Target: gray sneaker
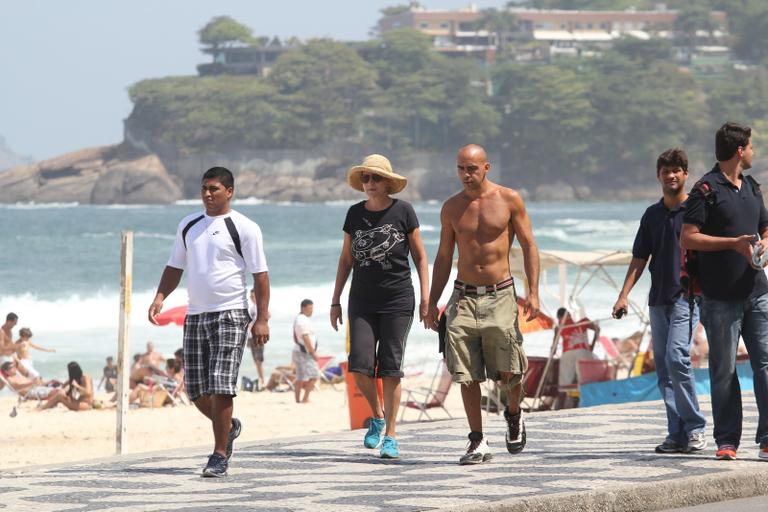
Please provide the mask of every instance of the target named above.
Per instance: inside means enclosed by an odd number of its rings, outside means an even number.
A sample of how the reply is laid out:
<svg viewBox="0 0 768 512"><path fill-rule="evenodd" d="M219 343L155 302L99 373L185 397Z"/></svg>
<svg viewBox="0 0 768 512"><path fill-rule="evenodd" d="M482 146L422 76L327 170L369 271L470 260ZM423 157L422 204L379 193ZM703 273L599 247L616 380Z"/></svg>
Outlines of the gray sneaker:
<svg viewBox="0 0 768 512"><path fill-rule="evenodd" d="M688 438L688 443L686 447L682 450L683 453L687 453L698 452L703 450L707 448L708 444L704 432L699 432L690 434Z"/></svg>

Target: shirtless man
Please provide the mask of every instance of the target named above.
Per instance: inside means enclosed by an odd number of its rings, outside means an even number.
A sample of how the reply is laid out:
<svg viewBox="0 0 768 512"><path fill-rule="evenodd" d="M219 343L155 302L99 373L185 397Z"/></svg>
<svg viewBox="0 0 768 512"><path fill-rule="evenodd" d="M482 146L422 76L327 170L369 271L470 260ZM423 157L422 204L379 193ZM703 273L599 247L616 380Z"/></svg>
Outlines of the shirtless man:
<svg viewBox="0 0 768 512"><path fill-rule="evenodd" d="M38 386L43 386L43 381L39 378L33 378L28 375L23 367L19 366L12 362L6 361L0 367L0 372L4 378L18 394L24 396L32 389Z"/></svg>
<svg viewBox="0 0 768 512"><path fill-rule="evenodd" d="M7 315L5 323L0 328L0 362L9 361L16 350L12 336L12 330L16 325L18 321L18 316L12 312Z"/></svg>
<svg viewBox="0 0 768 512"><path fill-rule="evenodd" d="M148 341L146 345L147 350L142 356L142 362L144 365L152 367L154 369L162 369L165 363L166 359L161 353L156 350L153 341Z"/></svg>
<svg viewBox="0 0 768 512"><path fill-rule="evenodd" d="M427 321L437 330L438 301L450 275L455 245L458 246L458 274L453 293L445 310L446 322L446 362L455 382L461 383L462 398L470 429L468 450L460 459L460 464L476 464L490 460L492 456L482 431L481 396L480 384L487 378L500 381L509 394L508 407L503 414L507 422L506 445L511 454L522 452L526 442L526 434L519 407L522 396L522 378L528 364L522 345L522 335L518 329L516 295L509 264L510 246L516 236L523 251L528 290L524 312L530 320L537 316L539 309L538 289L539 258L530 223L522 198L516 191L491 182L487 177L490 167L485 150L478 145L468 145L460 149L457 158L458 175L464 190L447 200L442 207L440 243L434 265Z"/></svg>

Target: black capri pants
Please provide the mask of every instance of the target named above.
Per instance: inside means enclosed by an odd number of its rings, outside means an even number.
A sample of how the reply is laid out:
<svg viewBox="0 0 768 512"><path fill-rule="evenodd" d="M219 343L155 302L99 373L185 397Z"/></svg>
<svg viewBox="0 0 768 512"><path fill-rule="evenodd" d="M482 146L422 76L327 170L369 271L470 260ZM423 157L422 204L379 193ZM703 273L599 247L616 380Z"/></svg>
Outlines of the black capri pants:
<svg viewBox="0 0 768 512"><path fill-rule="evenodd" d="M350 314L349 320L350 336L349 371L366 375L370 377L403 377L403 360L407 337L413 320L413 315L408 313L363 313L361 314Z"/></svg>

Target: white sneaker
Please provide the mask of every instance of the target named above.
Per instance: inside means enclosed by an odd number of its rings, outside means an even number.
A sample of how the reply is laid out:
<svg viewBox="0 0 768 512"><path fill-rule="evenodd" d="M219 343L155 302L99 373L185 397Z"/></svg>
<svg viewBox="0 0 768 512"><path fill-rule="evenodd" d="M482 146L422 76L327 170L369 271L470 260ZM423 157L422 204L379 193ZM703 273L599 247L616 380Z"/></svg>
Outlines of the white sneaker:
<svg viewBox="0 0 768 512"><path fill-rule="evenodd" d="M490 451L489 446L484 436L481 432L472 432L468 435L469 439L466 454L461 457L459 463L461 465L466 465L477 464L488 461L492 459L492 455Z"/></svg>
<svg viewBox="0 0 768 512"><path fill-rule="evenodd" d="M704 432L699 432L690 434L688 438L688 443L682 452L687 453L696 452L704 450L708 445Z"/></svg>

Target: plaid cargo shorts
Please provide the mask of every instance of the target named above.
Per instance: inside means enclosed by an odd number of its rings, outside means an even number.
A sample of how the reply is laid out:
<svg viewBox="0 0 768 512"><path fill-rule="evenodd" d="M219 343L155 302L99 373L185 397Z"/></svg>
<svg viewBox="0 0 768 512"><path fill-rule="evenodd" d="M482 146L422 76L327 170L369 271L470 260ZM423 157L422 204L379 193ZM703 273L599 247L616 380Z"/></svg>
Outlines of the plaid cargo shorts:
<svg viewBox="0 0 768 512"><path fill-rule="evenodd" d="M236 395L238 373L244 350L247 331L251 318L247 309L235 309L218 312L210 312L186 316L184 327L183 348L186 390L190 400L195 400L205 394Z"/></svg>

